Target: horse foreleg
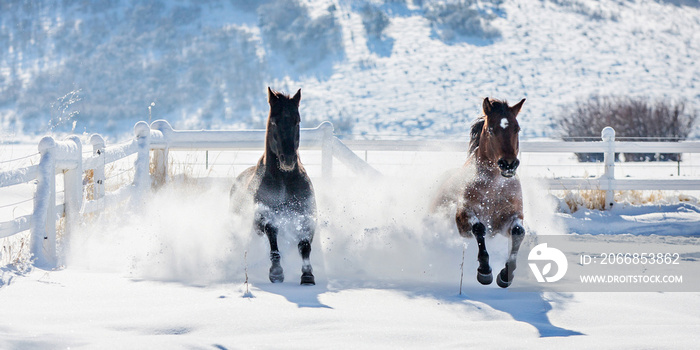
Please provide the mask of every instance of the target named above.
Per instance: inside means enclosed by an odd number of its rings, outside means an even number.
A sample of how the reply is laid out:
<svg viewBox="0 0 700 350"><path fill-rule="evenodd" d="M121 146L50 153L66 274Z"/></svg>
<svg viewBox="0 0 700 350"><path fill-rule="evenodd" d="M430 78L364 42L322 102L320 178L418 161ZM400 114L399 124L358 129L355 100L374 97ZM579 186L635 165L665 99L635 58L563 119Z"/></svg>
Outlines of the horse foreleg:
<svg viewBox="0 0 700 350"><path fill-rule="evenodd" d="M477 279L481 284L486 285L492 283L493 279L492 272L491 268L489 264L489 255L486 249L485 242L485 237L486 229L484 224L478 222L472 225L472 232L476 239L478 246L478 256L479 266L477 269Z"/></svg>
<svg viewBox="0 0 700 350"><path fill-rule="evenodd" d="M311 244L315 231L315 221L311 215L302 216L300 224L298 249L302 259L302 268L301 285L315 285L315 280L312 267L310 262Z"/></svg>
<svg viewBox="0 0 700 350"><path fill-rule="evenodd" d="M300 285L315 285L315 280L312 267L310 263L311 242L307 239L302 239L298 244L298 248L303 261L302 266L302 273Z"/></svg>
<svg viewBox="0 0 700 350"><path fill-rule="evenodd" d="M485 242L486 227L474 215L469 213L465 210L460 210L457 212L456 219L457 227L461 236L468 238L472 235L475 237L478 247L478 257L479 266L477 269L477 280L482 284L487 285L493 282L492 271L489 262L489 255L486 249Z"/></svg>
<svg viewBox="0 0 700 350"><path fill-rule="evenodd" d="M511 284L514 277L514 271L516 268L516 263L517 255L525 234L525 231L519 220L517 221L511 230L511 250L504 268L500 272L497 277L497 284L503 288L507 288Z"/></svg>
<svg viewBox="0 0 700 350"><path fill-rule="evenodd" d="M265 233L268 238L270 245L270 253L271 267L269 271L269 278L272 283L280 283L284 281L284 273L280 263L280 254L277 241L278 231L276 227L269 223L264 223L261 219L257 223L257 229L261 232Z"/></svg>

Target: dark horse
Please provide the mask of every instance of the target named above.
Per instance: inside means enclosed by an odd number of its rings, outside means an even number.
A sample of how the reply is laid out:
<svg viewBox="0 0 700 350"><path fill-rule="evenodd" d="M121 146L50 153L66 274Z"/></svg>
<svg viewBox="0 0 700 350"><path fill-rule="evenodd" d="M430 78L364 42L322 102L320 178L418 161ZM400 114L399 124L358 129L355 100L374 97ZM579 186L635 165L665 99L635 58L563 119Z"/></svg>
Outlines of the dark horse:
<svg viewBox="0 0 700 350"><path fill-rule="evenodd" d="M457 202L456 222L460 235L466 238L475 236L478 246L478 257L477 280L485 286L494 281L485 244L485 237L487 232L492 236L499 232L511 237L511 248L505 266L497 276L497 284L504 289L512 283L518 251L525 233L523 225L523 205L520 181L514 174L520 163L517 157L519 150L519 126L516 118L525 100L511 107L506 102L487 98L483 102L484 115L471 126L470 154L464 166L445 183L435 205L440 206L450 202Z"/></svg>
<svg viewBox="0 0 700 350"><path fill-rule="evenodd" d="M301 285L314 285L315 281L310 262L311 243L314 236L316 224L316 206L313 186L300 161L298 153L300 134L300 117L298 109L301 96L301 89L293 97L271 90L268 86L268 99L270 110L266 128L265 151L256 166L247 169L237 177L231 190L232 208L239 209L243 203L250 203L251 199L255 205L254 222L254 230L260 235L265 234L269 240L271 265L269 272L269 278L272 283L283 282L284 278L283 269L280 264L280 254L277 241L279 232L292 231L298 240L298 248L303 260L301 281Z"/></svg>

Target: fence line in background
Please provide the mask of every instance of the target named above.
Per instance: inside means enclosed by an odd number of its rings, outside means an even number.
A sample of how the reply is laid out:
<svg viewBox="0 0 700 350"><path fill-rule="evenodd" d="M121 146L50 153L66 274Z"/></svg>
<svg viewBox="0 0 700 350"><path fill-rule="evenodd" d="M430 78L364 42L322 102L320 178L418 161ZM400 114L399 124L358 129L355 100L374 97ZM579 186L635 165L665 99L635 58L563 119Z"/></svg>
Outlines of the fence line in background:
<svg viewBox="0 0 700 350"><path fill-rule="evenodd" d="M700 179L623 179L615 178L615 153L700 153L700 141L655 142L616 141L614 128L608 127L601 132L601 141L588 142L584 141L520 141L520 153L602 153L604 157L604 174L596 178L550 178L544 179L547 186L550 190L578 190L583 189L602 190L606 191L606 209L611 208L614 203L613 196L615 190L700 190ZM348 147L357 151L427 151L467 152L467 141L421 141L417 140L399 141L363 140L342 141Z"/></svg>
<svg viewBox="0 0 700 350"><path fill-rule="evenodd" d="M36 181L33 213L0 224L0 238L30 230L31 248L36 266L51 267L56 266L56 220L65 216L65 234L69 236L84 215L94 213L128 200L130 208L140 208L149 190L167 183L169 150L260 149L264 146L265 130L227 131L190 131L174 130L167 121L158 120L149 125L139 121L134 128L135 137L132 141L107 147L101 135L92 135L88 141L93 150L84 150L77 135L58 142L51 137L44 137L39 144L40 163L36 165L0 172L0 188ZM615 179L615 153L700 153L700 141L670 142L615 142L615 131L609 127L602 130L601 141L590 142L552 141L521 141L520 152L575 153L604 153L604 174L597 178L546 178L549 189L597 189L606 191L606 208L613 206L613 191L633 189L667 189L700 190L700 179L677 179L661 180ZM333 177L333 158L339 161L356 174L376 176L382 175L354 152L366 151L466 152L468 142L444 141L381 141L341 140L334 135L332 123L324 122L315 128L301 130L300 148L321 150L321 173L324 180ZM133 182L110 192L105 191L105 166L135 154ZM63 174L64 203L56 205L56 174ZM91 172L86 182L82 181L85 172ZM154 163L153 174L150 170L150 163ZM91 188L91 193L86 195L87 188Z"/></svg>

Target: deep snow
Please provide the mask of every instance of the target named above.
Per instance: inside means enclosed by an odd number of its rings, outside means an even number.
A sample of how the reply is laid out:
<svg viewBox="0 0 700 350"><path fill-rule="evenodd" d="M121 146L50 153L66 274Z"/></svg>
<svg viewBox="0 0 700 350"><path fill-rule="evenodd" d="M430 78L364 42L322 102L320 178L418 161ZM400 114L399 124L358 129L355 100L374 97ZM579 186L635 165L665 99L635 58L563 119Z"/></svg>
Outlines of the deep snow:
<svg viewBox="0 0 700 350"><path fill-rule="evenodd" d="M466 347L538 349L545 348L692 348L697 344L700 327L700 292L678 293L588 293L524 292L476 283L476 243L460 238L451 219L428 213L432 173L428 168L424 175L398 181L369 181L359 178L339 178L329 185L315 178L321 223L310 255L318 285L311 287L298 286L301 264L294 242L280 241L287 282L273 285L267 279L268 253L266 240L250 233L249 221L234 219L228 212L227 180L176 181L153 195L142 213L114 211L87 223L72 236L64 267L54 271L36 269L20 277L8 269L3 270L0 346L7 348L206 348L218 349L259 348L462 348ZM586 220L554 214L554 201L541 201L536 184L526 183L526 224L530 234L566 233L566 221L579 223L587 234L605 226L607 213L594 213ZM507 242L502 236L487 240L494 268L504 264ZM644 206L630 212L621 209L608 215L648 213L660 228L666 219L654 216L660 206ZM699 247L698 235L662 240L671 246ZM463 294L459 293L461 255L466 242ZM698 265L697 252L687 255L684 263ZM655 236L627 236L626 240L659 240ZM686 226L695 228L700 218L696 215ZM697 213L696 206L684 204L684 208Z"/></svg>
<svg viewBox="0 0 700 350"><path fill-rule="evenodd" d="M336 161L334 180L327 184L320 176L318 151L303 151L301 156L314 181L319 209L319 227L311 256L318 285L306 288L298 285L301 265L295 242L281 240L286 283L274 286L266 279L269 266L267 240L250 233L250 221L229 215L228 187L235 175L256 160L260 152L211 153L207 170L201 152L172 152L172 168L176 175L170 185L152 194L143 212L133 212L124 207L87 220L64 247L65 259L55 272L36 269L22 275L11 266L3 267L0 288L3 317L0 321L0 347L7 348L319 348L397 348L461 348L468 347L536 349L565 346L573 348L692 348L698 340L700 317L697 312L699 292L677 293L524 292L476 283L476 243L459 237L452 218L428 213L428 206L444 170L461 164L466 154L370 152L367 160L387 175L383 180L352 176ZM694 271L698 270L700 207L692 197L675 195L646 205L619 203L609 212L582 209L573 213L557 212L558 201L546 194L535 177L545 175L598 174L601 164L578 165L573 155L523 155L521 170L526 207L525 222L529 235L576 233L606 235L625 242L656 243L670 249L681 246L684 265ZM499 236L487 241L494 270L505 262L508 240ZM2 204L32 196L32 184L3 191ZM645 176L667 177L667 165L647 166ZM14 155L32 154L35 146L14 145L4 149ZM4 209L3 218L31 210L31 201L26 208L21 205ZM459 295L462 255L466 243L463 294ZM685 157L684 171L694 172L694 157ZM520 265L519 272L526 272L527 265ZM124 171L118 166L112 173Z"/></svg>
<svg viewBox="0 0 700 350"><path fill-rule="evenodd" d="M410 175L376 181L344 176L323 184L313 163L321 222L310 259L317 275L316 287L298 287L301 262L293 242L282 242L287 283L275 286L267 281L268 258L265 239L251 235L248 222L228 215L228 183L243 167L222 161L223 168L201 171L202 154L188 154L175 167L202 180L180 175L173 184L151 196L144 212L114 211L88 221L69 239L60 269L49 271L34 269L24 274L7 265L0 270L0 348L360 348L670 348L695 348L700 340L700 293L592 293L522 292L478 285L474 278L476 245L457 236L452 219L427 213L427 206L441 172L464 161L461 153L436 166L413 154L403 155L399 163L371 154L376 166L395 176L401 170ZM352 1L304 1L315 19L335 4L335 20L342 32L343 56L306 72L279 61L285 53L268 51L254 12L232 12L233 5L201 7L200 19L178 28L177 36L188 37L184 50L173 42L149 52L138 45L149 45L170 27L142 20L146 35L112 42L76 33L95 54L68 75L102 78L88 83L50 80L67 76L55 68L84 56L63 55L59 44L13 51L0 62L2 82L20 80L28 93L15 101L12 94L3 95L0 157L2 161L36 153L15 141L32 141L54 119L80 110L75 131L107 133L108 143L132 134L134 121L149 118L148 107L154 99L153 119L167 117L177 129L259 127L265 114L264 90L267 85L288 91L303 88L302 117L309 127L330 119L339 133L359 137L421 137L467 139L467 125L478 115L480 100L487 95L514 101L527 97L521 118L524 137L556 136L552 118L567 106L594 93L685 98L698 109L700 8L691 1L551 1L506 0L492 24L502 35L492 41L464 38L450 43L438 39L415 2L370 1L388 14L390 22L380 39L367 38L358 7ZM600 166L572 167L569 159L524 156L521 172L525 186L527 231L539 235L564 233L611 235L624 240L659 241L667 247L684 246L684 263L697 267L699 204L686 193L653 204L617 206L611 211L580 210L574 213L556 213L557 202L544 195L535 178L542 175L599 175ZM70 19L70 10L58 19L45 12L39 21L50 38L63 19L75 20L69 31L104 19L83 15ZM620 165L621 176L666 176L676 173L673 165ZM1 192L0 205L16 203L32 196L32 184ZM494 269L505 261L507 241L500 236L488 241ZM30 202L2 208L0 220L28 214ZM243 63L254 70L213 82L222 70L233 71ZM246 52L231 46L223 50L236 56L216 55L221 40L246 45ZM130 37L133 23L124 23L105 37ZM55 106L49 103L77 91L83 100ZM697 176L695 159L683 163L683 176ZM19 99L31 114L29 120L16 120ZM465 245L464 289L459 296L460 266ZM169 49L178 50L185 63L167 61ZM81 106L99 93L108 104ZM192 61L202 70L192 72L180 65ZM1 167L35 163L36 156ZM168 11L148 17L168 20ZM206 34L200 32L199 22L209 24ZM71 130L70 121L54 131ZM32 95L44 89L52 91L47 95ZM250 62L247 52L262 59ZM129 74L119 73L124 61Z"/></svg>

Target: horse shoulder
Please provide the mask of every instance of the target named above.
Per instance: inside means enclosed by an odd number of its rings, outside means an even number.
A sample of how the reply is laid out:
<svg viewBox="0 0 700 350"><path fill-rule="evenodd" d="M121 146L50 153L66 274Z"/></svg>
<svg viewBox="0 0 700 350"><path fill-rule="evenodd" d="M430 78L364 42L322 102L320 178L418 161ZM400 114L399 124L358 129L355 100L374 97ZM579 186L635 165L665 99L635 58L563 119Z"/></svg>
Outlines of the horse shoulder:
<svg viewBox="0 0 700 350"><path fill-rule="evenodd" d="M238 175L233 185L239 186L246 189L251 192L255 190L255 188L259 183L260 178L258 168L257 166L253 166L248 168Z"/></svg>

